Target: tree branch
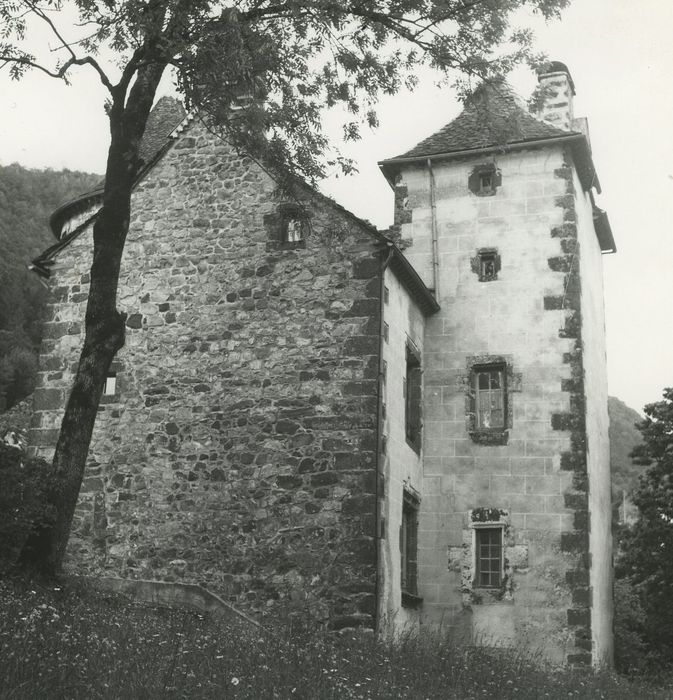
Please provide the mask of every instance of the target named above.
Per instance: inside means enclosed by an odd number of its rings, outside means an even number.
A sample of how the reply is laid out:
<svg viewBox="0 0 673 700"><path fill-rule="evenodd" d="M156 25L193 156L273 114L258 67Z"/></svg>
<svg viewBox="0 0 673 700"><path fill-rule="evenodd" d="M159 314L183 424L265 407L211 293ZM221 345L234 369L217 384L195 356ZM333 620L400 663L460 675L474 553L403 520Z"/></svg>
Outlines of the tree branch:
<svg viewBox="0 0 673 700"><path fill-rule="evenodd" d="M24 0L25 4L30 8L33 13L46 22L54 34L61 43L62 47L66 49L70 54L71 58L75 59L76 55L68 42L66 42L53 22L42 9L29 0Z"/></svg>
<svg viewBox="0 0 673 700"><path fill-rule="evenodd" d="M112 93L113 87L107 76L95 59L89 56L81 58L71 58L56 71L51 70L25 56L16 56L0 54L0 60L2 64L0 68L12 63L38 69L50 77L54 78L67 80L66 75L67 71L74 65L91 65L97 72L103 85Z"/></svg>

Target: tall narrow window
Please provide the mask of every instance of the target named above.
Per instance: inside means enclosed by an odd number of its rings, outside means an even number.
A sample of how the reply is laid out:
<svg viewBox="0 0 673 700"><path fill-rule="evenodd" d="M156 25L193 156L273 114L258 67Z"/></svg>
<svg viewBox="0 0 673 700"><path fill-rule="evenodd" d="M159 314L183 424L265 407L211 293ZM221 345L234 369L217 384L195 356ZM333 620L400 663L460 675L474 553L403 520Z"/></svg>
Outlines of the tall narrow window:
<svg viewBox="0 0 673 700"><path fill-rule="evenodd" d="M506 374L502 365L483 367L484 368L475 368L474 375L475 417L475 426L478 430L501 429L505 427L506 409Z"/></svg>
<svg viewBox="0 0 673 700"><path fill-rule="evenodd" d="M417 544L419 499L409 491L404 490L402 520L400 532L401 568L401 580L402 600L403 604L410 604L418 594Z"/></svg>
<svg viewBox="0 0 673 700"><path fill-rule="evenodd" d="M503 561L503 532L501 527L494 528L475 528L476 567L475 586L489 588L499 587L502 581Z"/></svg>
<svg viewBox="0 0 673 700"><path fill-rule="evenodd" d="M406 438L409 444L418 452L421 446L421 436L422 422L421 409L422 377L420 359L414 348L407 345L406 354L406 373L404 389L405 397L405 424Z"/></svg>

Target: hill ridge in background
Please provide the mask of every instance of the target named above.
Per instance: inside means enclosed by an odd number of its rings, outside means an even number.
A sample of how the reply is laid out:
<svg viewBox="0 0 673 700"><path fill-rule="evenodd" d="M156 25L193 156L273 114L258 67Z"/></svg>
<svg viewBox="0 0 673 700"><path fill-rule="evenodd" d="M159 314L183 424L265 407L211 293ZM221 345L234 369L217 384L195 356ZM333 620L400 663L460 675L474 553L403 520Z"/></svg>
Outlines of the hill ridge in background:
<svg viewBox="0 0 673 700"><path fill-rule="evenodd" d="M6 166L0 165L0 288L0 410L13 405L31 392L34 384L42 321L47 295L47 291L36 276L26 268L30 260L55 241L47 223L49 216L60 203L94 187L101 179L100 175L68 170L32 169L14 163Z"/></svg>
<svg viewBox="0 0 673 700"><path fill-rule="evenodd" d="M642 442L641 432L634 426L644 419L643 415L627 405L618 398L610 396L608 400L608 409L610 420L609 436L611 455L613 502L620 501L624 491L628 497L638 485L638 478L644 471L644 467L633 464L629 456L634 447Z"/></svg>

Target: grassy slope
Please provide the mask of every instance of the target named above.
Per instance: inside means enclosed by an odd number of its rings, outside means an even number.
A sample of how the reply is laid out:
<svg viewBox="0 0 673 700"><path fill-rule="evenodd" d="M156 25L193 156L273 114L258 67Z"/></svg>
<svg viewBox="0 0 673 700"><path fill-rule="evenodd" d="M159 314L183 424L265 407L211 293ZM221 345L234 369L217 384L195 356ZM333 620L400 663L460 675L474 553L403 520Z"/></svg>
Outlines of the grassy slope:
<svg viewBox="0 0 673 700"><path fill-rule="evenodd" d="M426 632L420 641L407 637L394 644L377 641L372 634L351 632L335 635L298 633L289 627L275 634L226 628L222 622L189 612L137 606L117 597L105 596L83 587L39 588L13 580L0 581L0 698L196 698L311 698L440 698L445 699L496 698L500 700L538 698L667 698L671 689L604 674L544 670L517 651L506 654L485 649L457 648Z"/></svg>

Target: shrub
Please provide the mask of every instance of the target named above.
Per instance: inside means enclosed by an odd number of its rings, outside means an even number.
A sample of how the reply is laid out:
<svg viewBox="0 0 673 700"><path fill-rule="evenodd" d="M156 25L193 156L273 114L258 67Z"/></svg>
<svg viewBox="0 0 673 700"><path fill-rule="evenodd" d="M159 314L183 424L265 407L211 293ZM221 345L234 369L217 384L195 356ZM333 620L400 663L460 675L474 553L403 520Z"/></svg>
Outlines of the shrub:
<svg viewBox="0 0 673 700"><path fill-rule="evenodd" d="M53 520L53 509L48 505L47 494L52 483L51 466L41 459L26 459L24 454L17 448L8 446L0 442L0 572L5 571L13 565L31 528L49 525Z"/></svg>

